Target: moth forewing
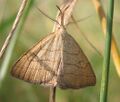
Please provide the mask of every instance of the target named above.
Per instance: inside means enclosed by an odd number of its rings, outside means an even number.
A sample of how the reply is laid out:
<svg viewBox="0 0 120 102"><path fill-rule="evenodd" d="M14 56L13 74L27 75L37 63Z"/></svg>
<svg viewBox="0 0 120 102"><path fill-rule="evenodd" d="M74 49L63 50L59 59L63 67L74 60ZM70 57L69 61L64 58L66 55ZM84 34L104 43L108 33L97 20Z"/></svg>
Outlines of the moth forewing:
<svg viewBox="0 0 120 102"><path fill-rule="evenodd" d="M50 35L38 43L25 53L14 65L12 71L12 75L21 79L32 83L36 83L51 84L53 77L57 75L56 74L53 68L54 68L52 63L54 63L52 62L55 60L51 59L52 56L52 58L56 58L58 57L54 54L56 50L57 52L57 49L53 49L54 47L54 45L57 40L54 39L58 38L56 36L56 34L50 34ZM59 41L59 39L57 44L56 42L56 47L58 47L57 45L59 44L60 47ZM55 65L57 63L56 61Z"/></svg>
<svg viewBox="0 0 120 102"><path fill-rule="evenodd" d="M65 32L63 36L63 52L62 50L63 56L62 54L63 58L62 60L63 66L63 68L62 68L58 77L58 86L64 89L67 88L71 88L76 89L84 87L89 86L95 85L96 81L95 75L87 58L80 47L77 43L72 37L73 36L71 36Z"/></svg>

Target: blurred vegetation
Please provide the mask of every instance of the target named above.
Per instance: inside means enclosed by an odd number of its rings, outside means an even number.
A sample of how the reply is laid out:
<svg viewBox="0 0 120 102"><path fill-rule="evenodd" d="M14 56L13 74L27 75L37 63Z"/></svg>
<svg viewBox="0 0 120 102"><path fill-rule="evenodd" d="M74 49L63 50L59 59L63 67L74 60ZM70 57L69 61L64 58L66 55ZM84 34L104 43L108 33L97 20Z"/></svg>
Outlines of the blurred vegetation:
<svg viewBox="0 0 120 102"><path fill-rule="evenodd" d="M54 5L60 5L60 0L59 1L55 0L34 0L35 3L33 4L25 22L22 30L18 37L14 50L11 57L9 67L1 90L0 91L0 102L48 102L49 94L49 88L38 85L33 85L14 78L10 75L10 71L12 66L17 59L28 49L35 43L41 39L52 31L53 23L55 23L40 13L39 12L36 8L37 6L51 17L55 18L57 10L56 6ZM56 102L98 102L99 100L99 95L101 78L102 64L103 58L93 49L91 47L87 42L82 35L78 33L76 27L72 23L68 28L67 30L76 40L80 45L84 52L87 56L92 65L97 78L97 82L95 87L89 87L77 90L72 90L70 89L66 90L62 90L58 88L57 91ZM74 16L77 20L89 16L91 16L78 23L81 29L86 35L89 40L96 48L102 52L103 52L104 44L104 38L103 33L101 29L100 22L99 20L93 4L91 0L78 0L78 2L73 13ZM14 20L20 4L20 0L0 0L0 49L11 27ZM119 102L120 98L120 79L118 76L111 59L110 74L110 78L109 85L108 102ZM120 1L118 0L115 1L114 26L113 30L115 33L114 37L115 36L118 46L118 48L120 48L120 44L119 40L120 36L120 28L119 30L120 24L119 20L120 18L120 5L119 7ZM106 11L107 0L101 0L102 3L105 10ZM2 60L1 59L0 62L0 66L2 62Z"/></svg>

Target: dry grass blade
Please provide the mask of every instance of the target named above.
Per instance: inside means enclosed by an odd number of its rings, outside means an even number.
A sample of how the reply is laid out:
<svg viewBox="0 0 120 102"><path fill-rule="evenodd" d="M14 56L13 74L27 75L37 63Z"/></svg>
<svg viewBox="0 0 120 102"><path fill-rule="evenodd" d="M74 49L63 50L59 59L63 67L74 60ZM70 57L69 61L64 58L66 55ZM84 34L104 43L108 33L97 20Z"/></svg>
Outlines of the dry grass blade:
<svg viewBox="0 0 120 102"><path fill-rule="evenodd" d="M23 0L21 4L20 8L17 15L12 27L12 28L9 33L0 51L0 60L1 58L5 52L6 49L9 44L12 37L18 25L22 15L25 7L26 7L27 1L28 0Z"/></svg>
<svg viewBox="0 0 120 102"><path fill-rule="evenodd" d="M120 77L120 56L116 42L114 37L113 35L112 40L111 51L114 63L118 74ZM93 2L95 6L97 12L99 16L102 28L102 29L104 33L105 36L106 32L106 22L107 24L105 13L100 2L100 0L93 0Z"/></svg>

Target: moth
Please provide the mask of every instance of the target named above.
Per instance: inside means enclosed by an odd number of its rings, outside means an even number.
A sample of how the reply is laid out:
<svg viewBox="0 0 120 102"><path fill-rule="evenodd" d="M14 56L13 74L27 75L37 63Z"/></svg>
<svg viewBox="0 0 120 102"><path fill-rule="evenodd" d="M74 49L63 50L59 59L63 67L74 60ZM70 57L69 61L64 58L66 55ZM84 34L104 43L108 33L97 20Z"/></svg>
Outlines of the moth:
<svg viewBox="0 0 120 102"><path fill-rule="evenodd" d="M71 16L76 0L68 0L65 4L60 7L58 14L56 18L57 21L54 26L53 32L43 39L41 40L25 53L18 60L14 65L11 72L13 76L14 76L25 81L36 84L41 84L47 86L59 87L63 89L72 88L72 89L76 89L95 85L96 81L96 78L91 66L86 56L78 44L71 35L67 33L66 28L67 24L69 23L69 19Z"/></svg>

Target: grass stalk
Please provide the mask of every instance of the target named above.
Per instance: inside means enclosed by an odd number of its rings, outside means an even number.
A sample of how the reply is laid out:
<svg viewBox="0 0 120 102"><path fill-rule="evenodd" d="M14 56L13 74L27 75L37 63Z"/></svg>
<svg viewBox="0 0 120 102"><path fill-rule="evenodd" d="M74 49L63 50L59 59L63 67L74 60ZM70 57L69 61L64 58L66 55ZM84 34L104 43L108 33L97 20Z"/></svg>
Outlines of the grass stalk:
<svg viewBox="0 0 120 102"><path fill-rule="evenodd" d="M111 50L112 56L116 70L119 76L120 76L120 55L118 47L114 36L114 32L112 36L112 41ZM106 34L106 25L107 21L106 20L106 16L104 11L100 0L92 0L94 4L96 10L99 16L101 25L102 27L102 29L104 33L105 36Z"/></svg>
<svg viewBox="0 0 120 102"><path fill-rule="evenodd" d="M108 3L107 19L107 23L106 36L105 43L104 58L103 63L102 78L101 83L100 98L100 102L107 102L107 98L108 88L109 77L109 73L110 59L111 46L112 32L112 25L113 19L114 5L114 0L109 0Z"/></svg>
<svg viewBox="0 0 120 102"><path fill-rule="evenodd" d="M11 40L11 39L13 36L16 30L16 28L17 28L23 14L23 12L26 6L27 2L27 0L23 0L20 7L15 20L11 29L9 33L8 32L8 36L7 36L5 41L0 51L0 57L1 59L4 54Z"/></svg>
<svg viewBox="0 0 120 102"><path fill-rule="evenodd" d="M56 87L52 87L51 85L50 90L49 102L55 102L56 91Z"/></svg>
<svg viewBox="0 0 120 102"><path fill-rule="evenodd" d="M24 12L23 17L22 16L21 21L18 27L17 28L17 29L14 34L10 42L6 51L5 56L2 62L0 72L0 88L1 90L2 86L4 80L7 73L8 68L12 54L15 44L17 40L19 34L22 30L23 27L25 23L25 19L26 20L28 15L30 11L30 9L34 3L33 4L34 0L29 0L29 3L27 7Z"/></svg>

